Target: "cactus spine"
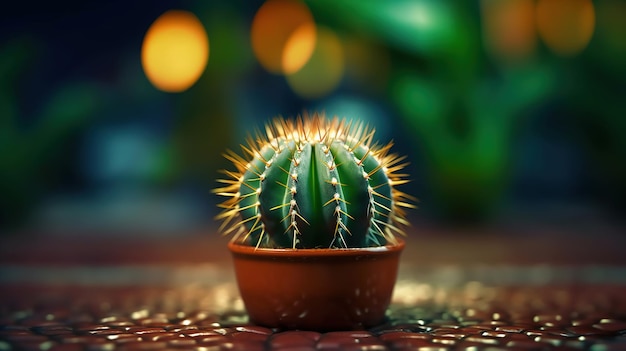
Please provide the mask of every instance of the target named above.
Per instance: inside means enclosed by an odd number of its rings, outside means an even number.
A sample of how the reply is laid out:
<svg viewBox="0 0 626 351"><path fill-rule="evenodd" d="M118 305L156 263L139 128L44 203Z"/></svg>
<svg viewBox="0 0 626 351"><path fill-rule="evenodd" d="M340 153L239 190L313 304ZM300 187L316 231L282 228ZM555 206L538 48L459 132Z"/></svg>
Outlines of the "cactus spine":
<svg viewBox="0 0 626 351"><path fill-rule="evenodd" d="M242 146L244 157L230 151L224 155L236 166L236 171L223 171L229 178L217 180L226 186L215 189L215 193L229 198L220 205L224 210L217 218L223 220L221 230L226 234L235 232L235 240L258 247L280 248L349 248L379 246L396 242L395 236L403 233L403 228L407 223L403 208L415 207L410 203L410 196L396 189L397 185L406 183L405 174L397 173L407 164L401 163L404 158L389 153L392 143L382 146L373 143L374 130L361 123L354 123L336 118L328 120L322 115L315 114L292 120L276 119L265 127L265 135L258 133L256 139L249 138L246 146Z"/></svg>

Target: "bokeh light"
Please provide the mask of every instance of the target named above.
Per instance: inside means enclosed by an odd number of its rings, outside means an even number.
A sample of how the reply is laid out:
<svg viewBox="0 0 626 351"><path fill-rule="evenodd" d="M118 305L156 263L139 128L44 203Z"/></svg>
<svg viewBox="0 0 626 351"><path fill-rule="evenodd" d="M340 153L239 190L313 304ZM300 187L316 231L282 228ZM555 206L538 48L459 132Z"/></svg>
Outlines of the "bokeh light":
<svg viewBox="0 0 626 351"><path fill-rule="evenodd" d="M194 84L202 74L206 67L209 55L209 40L204 27L198 18L193 14L187 11L177 10L170 10L158 17L150 27L144 38L141 55L143 69L150 82L158 89L168 92L181 92L186 90Z"/></svg>
<svg viewBox="0 0 626 351"><path fill-rule="evenodd" d="M305 23L296 29L285 44L282 57L282 61L283 73L288 74L295 73L303 67L310 58L315 47L316 39L316 26L312 23Z"/></svg>
<svg viewBox="0 0 626 351"><path fill-rule="evenodd" d="M299 1L291 0L269 0L263 4L254 17L251 29L251 37L253 52L262 66L270 72L278 74L291 74L302 68L312 55L315 45L316 26L311 13L307 6Z"/></svg>
<svg viewBox="0 0 626 351"><path fill-rule="evenodd" d="M341 41L335 33L329 29L324 27L318 27L316 45L313 54L307 63L298 71L287 76L288 83L295 92L302 97L312 99L321 97L333 91L340 82L343 76L345 63L344 60L344 52Z"/></svg>
<svg viewBox="0 0 626 351"><path fill-rule="evenodd" d="M591 0L540 0L536 6L536 11L537 29L540 36L546 45L555 53L562 56L572 56L577 54L586 48L594 33L595 21L595 15L594 6Z"/></svg>
<svg viewBox="0 0 626 351"><path fill-rule="evenodd" d="M507 61L523 61L529 58L534 53L536 46L535 13L535 0L481 0L481 7L484 44L488 52L497 59Z"/></svg>

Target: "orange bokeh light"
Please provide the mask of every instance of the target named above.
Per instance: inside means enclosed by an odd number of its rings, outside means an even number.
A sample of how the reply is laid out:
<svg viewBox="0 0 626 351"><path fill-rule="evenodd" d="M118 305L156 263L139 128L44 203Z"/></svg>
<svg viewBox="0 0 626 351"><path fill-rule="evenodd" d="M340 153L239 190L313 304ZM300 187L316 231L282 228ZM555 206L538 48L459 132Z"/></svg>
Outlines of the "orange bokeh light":
<svg viewBox="0 0 626 351"><path fill-rule="evenodd" d="M544 42L554 53L564 56L572 56L582 51L587 46L593 35L595 24L595 15L594 6L591 0L539 0L536 6L536 11L537 27L539 34Z"/></svg>
<svg viewBox="0 0 626 351"><path fill-rule="evenodd" d="M253 51L261 65L270 72L278 74L290 74L296 72L303 67L312 55L316 40L316 26L308 7L300 1L292 0L269 0L263 4L254 17L251 30L251 39Z"/></svg>
<svg viewBox="0 0 626 351"><path fill-rule="evenodd" d="M287 74L291 74L296 72L302 68L310 58L314 51L316 40L316 26L312 23L305 23L296 29L289 38L286 43L283 50L282 61L283 73Z"/></svg>
<svg viewBox="0 0 626 351"><path fill-rule="evenodd" d="M145 73L150 82L158 89L168 92L181 92L188 89L200 78L206 67L209 55L209 40L204 27L197 17L188 11L176 10L170 10L158 17L147 31L143 42L141 54L142 65Z"/></svg>
<svg viewBox="0 0 626 351"><path fill-rule="evenodd" d="M344 51L342 43L338 36L332 30L322 27L318 27L316 45L311 57L301 69L294 73L286 76L287 81L291 88L300 96L311 99L323 97L337 87L343 77L345 65Z"/></svg>
<svg viewBox="0 0 626 351"><path fill-rule="evenodd" d="M534 53L536 46L535 13L535 0L481 0L481 8L483 27L483 36L486 48L496 58L508 61L515 61L527 59Z"/></svg>

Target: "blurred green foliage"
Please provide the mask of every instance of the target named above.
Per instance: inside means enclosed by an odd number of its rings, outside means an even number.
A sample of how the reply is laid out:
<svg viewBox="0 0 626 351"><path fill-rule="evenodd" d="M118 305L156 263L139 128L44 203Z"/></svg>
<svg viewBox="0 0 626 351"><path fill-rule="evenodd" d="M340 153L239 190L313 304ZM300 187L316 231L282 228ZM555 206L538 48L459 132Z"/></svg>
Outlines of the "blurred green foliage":
<svg viewBox="0 0 626 351"><path fill-rule="evenodd" d="M159 12L171 4L142 5L156 14L140 20L141 7L130 22L136 31L124 36L126 44L111 52L105 44L89 46L98 60L85 65L104 66L112 58L124 62L122 70L110 69L112 78L69 72L66 78L42 89L47 93L42 101L31 101L23 86L39 84L36 68L45 53L37 52L42 46L35 34L31 40L17 36L0 44L0 230L7 223L21 223L46 193L55 191L65 167L82 161L68 155L81 143L71 139L110 121L121 124L142 114L141 128L161 118L164 125L155 127L161 145L155 148L155 162L142 180L155 187L191 181L201 188L202 196L207 196L219 169L228 166L220 154L227 148L236 148L247 134L277 113L288 115L350 96L382 102L391 117L370 121L391 133L406 134L411 150L397 150L418 158L414 176L422 182L409 192L420 197L428 191L429 207L447 222L475 222L489 219L511 190L517 148L535 119L566 115L567 128L575 130L569 141L582 152L578 155L597 193L621 210L626 208L626 108L626 41L625 0L594 0L597 21L593 39L583 52L573 57L559 58L540 43L531 56L514 62L503 62L486 51L479 1L423 0L363 1L306 0L317 23L333 29L346 44L346 74L336 94L311 101L296 95L283 77L267 73L256 63L250 44L250 22L261 3L194 1L186 4L204 23L210 40L209 65L198 82L187 91L179 94L160 93L150 86L141 71L140 52L142 35ZM60 37L69 35L64 21L86 24L72 14L58 21ZM61 53L56 58L65 59L66 46L48 48ZM119 15L122 5L113 3L108 11ZM100 27L99 38L116 37ZM84 35L68 40L79 47Z"/></svg>
<svg viewBox="0 0 626 351"><path fill-rule="evenodd" d="M398 72L392 84L391 97L409 126L417 138L415 142L423 151L428 162L429 182L441 214L455 221L474 221L486 218L499 202L508 185L513 143L517 129L524 115L522 110L537 103L554 85L552 76L546 70L526 72L510 72L512 77L506 77L504 81L496 82L485 79L466 89L455 89L443 84L434 77L422 78L419 72L410 68Z"/></svg>
<svg viewBox="0 0 626 351"><path fill-rule="evenodd" d="M59 168L56 164L63 159L68 146L66 142L68 138L89 123L101 100L101 95L97 88L89 82L69 83L54 90L53 94L38 108L36 116L24 116L18 93L20 79L26 74L31 64L35 46L31 39L16 39L0 48L0 91L0 195L0 222L7 226L21 222L39 197L45 194L47 188L57 177ZM24 123L28 119L32 120L32 124Z"/></svg>
<svg viewBox="0 0 626 351"><path fill-rule="evenodd" d="M410 130L418 153L425 160L429 191L438 213L444 220L457 223L478 222L491 218L510 186L512 164L515 160L513 150L520 133L526 129L537 107L550 102L565 104L573 116L585 111L581 126L594 167L598 167L599 183L605 183L615 197L626 198L625 150L624 139L626 110L622 98L625 81L623 72L625 67L624 40L615 40L616 36L626 34L625 21L617 21L616 6L624 10L624 2L607 0L598 6L599 15L612 19L601 31L613 39L599 38L606 43L602 48L590 48L598 60L582 57L559 59L542 50L531 59L513 63L499 62L486 54L481 41L481 21L478 1L452 1L402 0L383 2L321 0L309 2L314 12L322 15L322 21L327 21L349 33L365 33L386 44L393 52L392 76L387 91L403 122ZM603 66L607 74L619 73L614 87L592 73L595 66ZM589 76L581 76L578 72L589 72Z"/></svg>

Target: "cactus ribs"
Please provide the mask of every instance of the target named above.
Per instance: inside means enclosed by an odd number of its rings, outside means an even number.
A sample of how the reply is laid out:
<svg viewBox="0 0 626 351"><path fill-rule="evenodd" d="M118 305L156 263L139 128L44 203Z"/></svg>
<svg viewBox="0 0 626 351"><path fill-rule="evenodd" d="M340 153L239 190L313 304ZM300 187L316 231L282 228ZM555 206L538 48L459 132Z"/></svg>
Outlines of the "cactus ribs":
<svg viewBox="0 0 626 351"><path fill-rule="evenodd" d="M406 175L399 172L406 166L403 157L390 153L392 143L381 145L372 141L375 130L360 122L351 122L335 117L329 120L322 114L312 114L290 120L277 118L265 126L265 133L257 132L255 138L249 137L246 145L242 145L243 156L229 150L224 156L235 165L236 171L224 171L228 178L217 180L225 185L214 190L216 194L229 198L220 205L224 209L217 218L223 220L220 230L226 234L234 233L234 239L248 245L267 248L353 248L379 246L396 243L395 235L404 235L403 227L407 225L404 208L413 208L413 198L395 187L408 182Z"/></svg>

